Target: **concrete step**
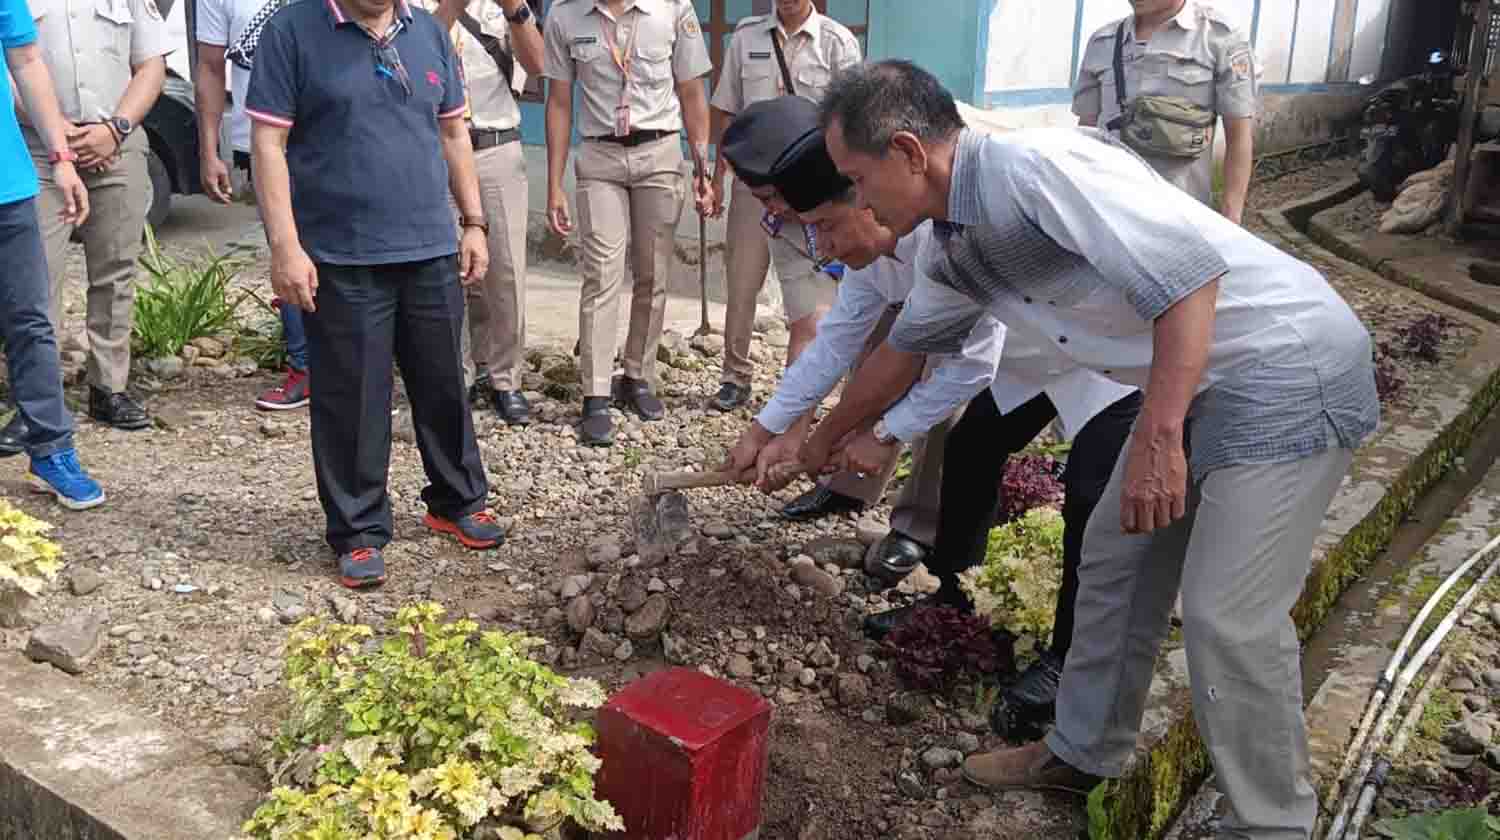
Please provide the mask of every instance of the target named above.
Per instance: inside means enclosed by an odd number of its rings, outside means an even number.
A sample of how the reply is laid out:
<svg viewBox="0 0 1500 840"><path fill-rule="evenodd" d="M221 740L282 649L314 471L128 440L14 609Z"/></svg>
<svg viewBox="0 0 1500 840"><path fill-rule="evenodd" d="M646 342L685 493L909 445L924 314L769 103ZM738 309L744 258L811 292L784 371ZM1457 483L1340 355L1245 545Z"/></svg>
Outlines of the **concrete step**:
<svg viewBox="0 0 1500 840"><path fill-rule="evenodd" d="M33 664L14 653L0 654L0 840L226 840L240 836L239 829L265 791L266 780L260 770L232 765L199 741L87 687L50 666Z"/></svg>

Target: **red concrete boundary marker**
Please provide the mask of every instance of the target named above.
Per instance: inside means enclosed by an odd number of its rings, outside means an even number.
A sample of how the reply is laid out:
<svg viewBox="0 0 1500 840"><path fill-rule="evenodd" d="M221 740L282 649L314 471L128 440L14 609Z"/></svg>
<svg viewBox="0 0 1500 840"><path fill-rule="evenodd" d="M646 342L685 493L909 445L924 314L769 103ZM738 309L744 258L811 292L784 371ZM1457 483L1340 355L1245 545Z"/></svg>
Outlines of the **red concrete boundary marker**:
<svg viewBox="0 0 1500 840"><path fill-rule="evenodd" d="M598 715L598 752L604 762L597 778L597 796L610 801L626 823L626 832L610 836L632 840L755 840L759 835L768 753L770 705L758 695L691 669L675 668L656 672L627 686L608 700Z"/></svg>

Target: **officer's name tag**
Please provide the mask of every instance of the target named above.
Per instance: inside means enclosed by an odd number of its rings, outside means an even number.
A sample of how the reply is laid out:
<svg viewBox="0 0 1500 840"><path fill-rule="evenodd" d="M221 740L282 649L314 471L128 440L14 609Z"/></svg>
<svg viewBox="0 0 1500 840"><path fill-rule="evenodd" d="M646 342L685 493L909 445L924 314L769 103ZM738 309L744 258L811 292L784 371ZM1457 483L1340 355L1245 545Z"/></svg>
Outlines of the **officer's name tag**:
<svg viewBox="0 0 1500 840"><path fill-rule="evenodd" d="M573 39L572 44L579 45L594 44L598 42L597 36L580 36Z"/></svg>
<svg viewBox="0 0 1500 840"><path fill-rule="evenodd" d="M753 60L765 60L770 58L772 54L768 51L764 52L759 52L751 51L749 54L749 58Z"/></svg>

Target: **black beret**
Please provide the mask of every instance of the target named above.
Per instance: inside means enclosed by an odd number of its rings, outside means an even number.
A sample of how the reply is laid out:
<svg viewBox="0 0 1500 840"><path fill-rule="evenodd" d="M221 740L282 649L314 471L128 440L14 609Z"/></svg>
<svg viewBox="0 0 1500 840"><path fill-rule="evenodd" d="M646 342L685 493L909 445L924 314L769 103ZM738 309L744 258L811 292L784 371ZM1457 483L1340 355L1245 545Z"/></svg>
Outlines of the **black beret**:
<svg viewBox="0 0 1500 840"><path fill-rule="evenodd" d="M790 206L798 212L806 212L846 191L852 183L839 174L827 152L823 134L819 127L817 105L797 95L756 102L739 113L726 129L719 150L734 168L736 175L750 187L775 186Z"/></svg>

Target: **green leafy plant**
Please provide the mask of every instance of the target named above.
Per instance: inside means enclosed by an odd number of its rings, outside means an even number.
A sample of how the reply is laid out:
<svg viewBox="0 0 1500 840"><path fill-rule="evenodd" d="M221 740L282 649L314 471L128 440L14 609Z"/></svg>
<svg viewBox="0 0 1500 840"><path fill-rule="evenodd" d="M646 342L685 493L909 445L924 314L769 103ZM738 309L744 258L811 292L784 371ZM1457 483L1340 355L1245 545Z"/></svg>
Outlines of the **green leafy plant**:
<svg viewBox="0 0 1500 840"><path fill-rule="evenodd" d="M1116 840L1113 828L1113 822L1108 808L1109 798L1113 795L1116 783L1112 781L1104 781L1095 786L1089 793L1086 803L1089 831L1089 840Z"/></svg>
<svg viewBox="0 0 1500 840"><path fill-rule="evenodd" d="M570 820L590 832L624 827L609 803L595 799L593 780L601 761L589 751L595 736L589 724L573 720L574 710L595 708L604 701L603 689L594 681L565 679L526 655L542 641L517 634L479 631L474 621L441 622L443 607L427 603L403 608L396 617L397 634L377 642L371 628L309 619L295 627L288 644L286 676L294 708L276 745L278 781L289 773L302 777L298 786L279 785L243 828L255 840L331 840L357 837L366 840L459 840L489 827L503 840L532 840Z"/></svg>
<svg viewBox="0 0 1500 840"><path fill-rule="evenodd" d="M1391 840L1490 840L1500 836L1500 820L1490 815L1481 807L1449 810L1412 815L1396 819L1385 819L1373 826L1376 833Z"/></svg>
<svg viewBox="0 0 1500 840"><path fill-rule="evenodd" d="M182 259L165 253L148 225L146 232L146 244L140 262L150 277L137 289L134 307L133 343L136 353L149 358L176 356L192 339L223 333L234 328L238 307L250 294L241 293L231 301L230 283L242 264L222 256L209 256L192 259Z"/></svg>
<svg viewBox="0 0 1500 840"><path fill-rule="evenodd" d="M1055 616L1055 603L1063 581L1061 564L1063 521L1060 511L1052 506L1034 507L1017 519L990 531L985 562L960 576L961 585L975 604L976 614L988 617L992 626L1003 629L1017 637L1045 638L1050 635Z"/></svg>
<svg viewBox="0 0 1500 840"><path fill-rule="evenodd" d="M46 522L36 519L0 499L0 595L7 589L18 590L28 596L37 596L48 583L55 580L62 567L61 548L45 536L54 527Z"/></svg>
<svg viewBox="0 0 1500 840"><path fill-rule="evenodd" d="M242 319L235 346L236 352L239 357L254 361L258 367L273 370L282 370L287 366L288 360L281 319L277 313L269 307L257 307L253 310L269 312L271 314L254 320Z"/></svg>

